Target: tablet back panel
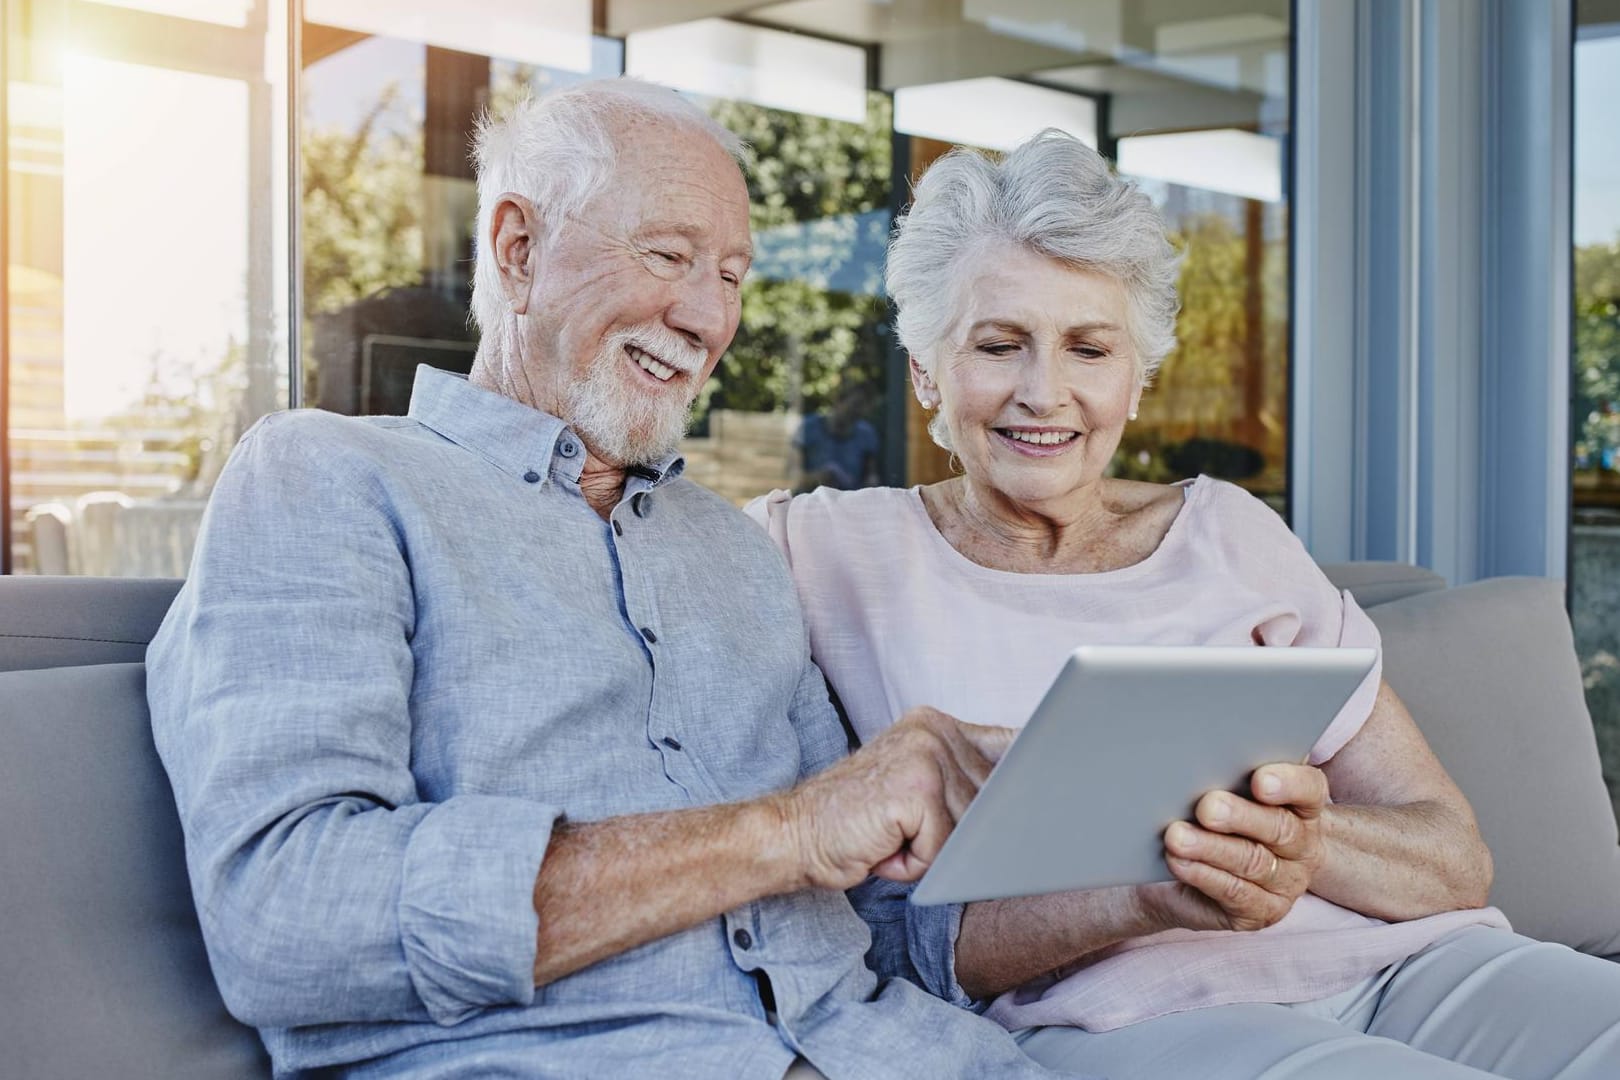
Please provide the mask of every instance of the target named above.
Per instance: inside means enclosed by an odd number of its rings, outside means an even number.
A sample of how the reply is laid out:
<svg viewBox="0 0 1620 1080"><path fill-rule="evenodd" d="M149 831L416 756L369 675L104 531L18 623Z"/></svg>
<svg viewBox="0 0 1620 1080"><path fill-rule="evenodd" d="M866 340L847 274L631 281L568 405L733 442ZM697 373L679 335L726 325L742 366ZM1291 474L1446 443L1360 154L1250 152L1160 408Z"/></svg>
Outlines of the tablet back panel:
<svg viewBox="0 0 1620 1080"><path fill-rule="evenodd" d="M1171 880L1163 855L1162 832L1172 821L1188 819L1201 794L1217 788L1247 794L1252 769L1268 762L1300 762L1371 668L1376 655L1372 649L1124 646L1082 646L1071 655L1034 714L982 788L911 898L915 904L959 902Z"/></svg>

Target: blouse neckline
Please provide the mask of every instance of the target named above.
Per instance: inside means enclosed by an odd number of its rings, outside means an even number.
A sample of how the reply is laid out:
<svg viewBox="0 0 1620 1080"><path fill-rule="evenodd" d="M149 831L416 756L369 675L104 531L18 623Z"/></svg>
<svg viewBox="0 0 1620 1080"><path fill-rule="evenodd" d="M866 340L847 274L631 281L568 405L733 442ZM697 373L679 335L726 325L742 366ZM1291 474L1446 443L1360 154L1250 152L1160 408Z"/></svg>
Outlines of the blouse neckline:
<svg viewBox="0 0 1620 1080"><path fill-rule="evenodd" d="M1075 573L1038 573L996 569L979 564L957 550L940 531L929 514L921 494L921 485L915 485L905 490L906 500L928 544L940 550L942 558L963 573L1003 583L1013 580L1049 583L1053 581L1088 582L1124 580L1149 571L1165 558L1167 552L1191 526L1187 523L1210 486L1208 476L1199 476L1169 485L1183 488L1184 500L1169 528L1153 551L1137 562L1110 570Z"/></svg>

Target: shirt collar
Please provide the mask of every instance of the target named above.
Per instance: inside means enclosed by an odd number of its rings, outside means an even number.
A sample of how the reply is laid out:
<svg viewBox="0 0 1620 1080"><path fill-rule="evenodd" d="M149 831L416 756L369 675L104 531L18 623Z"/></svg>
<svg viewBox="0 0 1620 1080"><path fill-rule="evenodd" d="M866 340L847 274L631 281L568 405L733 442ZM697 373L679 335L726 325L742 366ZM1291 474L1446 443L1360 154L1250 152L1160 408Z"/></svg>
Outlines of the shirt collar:
<svg viewBox="0 0 1620 1080"><path fill-rule="evenodd" d="M511 476L527 480L532 473L544 479L554 474L577 484L584 464L585 452L580 440L561 419L490 390L471 385L466 376L423 365L417 367L408 415L453 443L476 454ZM673 453L658 461L627 472L626 493L652 487L683 472L684 458Z"/></svg>

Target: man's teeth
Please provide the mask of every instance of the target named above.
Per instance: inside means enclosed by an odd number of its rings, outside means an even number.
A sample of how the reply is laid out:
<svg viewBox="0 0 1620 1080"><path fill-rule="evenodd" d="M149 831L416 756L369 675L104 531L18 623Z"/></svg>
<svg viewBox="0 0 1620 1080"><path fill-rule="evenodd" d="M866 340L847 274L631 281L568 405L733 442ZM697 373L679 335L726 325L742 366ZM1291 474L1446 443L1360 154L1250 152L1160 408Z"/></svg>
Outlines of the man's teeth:
<svg viewBox="0 0 1620 1080"><path fill-rule="evenodd" d="M1016 441L1045 446L1058 445L1069 441L1076 437L1076 432L1032 432L1007 429L1003 432L1007 437Z"/></svg>
<svg viewBox="0 0 1620 1080"><path fill-rule="evenodd" d="M676 374L676 369L665 364L649 354L633 346L626 346L627 351L632 358L642 369L648 371L661 381L667 381Z"/></svg>

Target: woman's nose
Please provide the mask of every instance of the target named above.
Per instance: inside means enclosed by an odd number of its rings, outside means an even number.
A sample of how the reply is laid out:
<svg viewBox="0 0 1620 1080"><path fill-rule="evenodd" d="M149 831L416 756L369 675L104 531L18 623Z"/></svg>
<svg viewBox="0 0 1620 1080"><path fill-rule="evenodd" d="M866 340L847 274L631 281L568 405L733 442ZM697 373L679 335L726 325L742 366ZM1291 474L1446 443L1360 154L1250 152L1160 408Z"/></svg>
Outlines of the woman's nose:
<svg viewBox="0 0 1620 1080"><path fill-rule="evenodd" d="M1043 416L1055 411L1061 402L1064 390L1060 360L1055 351L1036 347L1030 351L1020 373L1018 392L1018 403L1035 416Z"/></svg>

